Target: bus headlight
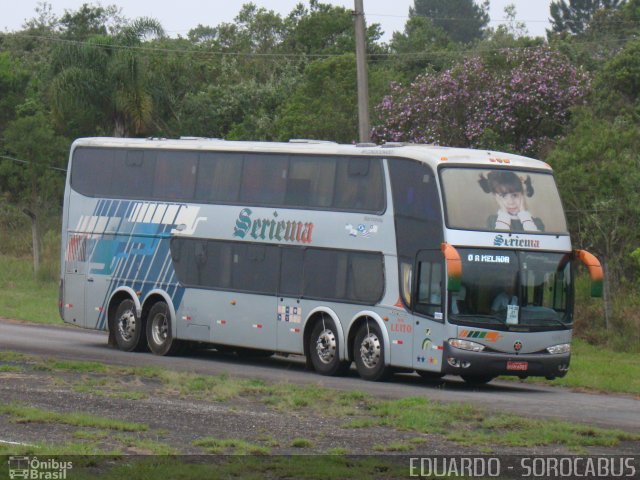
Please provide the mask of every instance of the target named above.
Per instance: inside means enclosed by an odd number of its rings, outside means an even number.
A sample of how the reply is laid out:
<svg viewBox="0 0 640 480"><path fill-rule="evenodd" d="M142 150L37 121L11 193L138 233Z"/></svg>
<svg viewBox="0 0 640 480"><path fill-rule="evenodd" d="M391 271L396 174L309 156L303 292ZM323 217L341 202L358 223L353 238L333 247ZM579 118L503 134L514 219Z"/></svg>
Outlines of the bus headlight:
<svg viewBox="0 0 640 480"><path fill-rule="evenodd" d="M566 343L567 344L560 344L548 347L545 349L551 354L560 354L569 353L570 351L570 344Z"/></svg>
<svg viewBox="0 0 640 480"><path fill-rule="evenodd" d="M458 348L464 350L476 352L480 352L484 350L485 346L471 341L459 339L449 339L448 342L452 347Z"/></svg>

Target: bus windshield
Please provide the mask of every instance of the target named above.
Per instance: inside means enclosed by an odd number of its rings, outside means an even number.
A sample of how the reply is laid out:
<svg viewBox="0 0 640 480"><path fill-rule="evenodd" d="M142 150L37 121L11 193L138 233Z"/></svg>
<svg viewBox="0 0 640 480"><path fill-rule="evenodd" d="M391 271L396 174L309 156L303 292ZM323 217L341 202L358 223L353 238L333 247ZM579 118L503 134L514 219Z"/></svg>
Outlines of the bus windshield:
<svg viewBox="0 0 640 480"><path fill-rule="evenodd" d="M520 233L544 233L567 234L567 227L559 194L551 173L545 173L499 168L488 169L448 167L441 170L442 187L445 200L447 227L458 229L492 231L496 230Z"/></svg>
<svg viewBox="0 0 640 480"><path fill-rule="evenodd" d="M530 252L478 249L459 249L462 262L462 286L459 292L451 293L449 299L449 320L453 323L471 324L494 328L498 325L516 325L536 327L567 327L572 323L571 301L572 289L569 253Z"/></svg>

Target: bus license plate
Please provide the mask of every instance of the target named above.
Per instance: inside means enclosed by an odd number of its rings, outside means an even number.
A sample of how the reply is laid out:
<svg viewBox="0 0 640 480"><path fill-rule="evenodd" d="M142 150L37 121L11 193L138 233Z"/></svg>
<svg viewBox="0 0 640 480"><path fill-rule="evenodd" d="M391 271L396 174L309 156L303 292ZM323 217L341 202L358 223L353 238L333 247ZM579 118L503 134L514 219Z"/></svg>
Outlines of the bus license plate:
<svg viewBox="0 0 640 480"><path fill-rule="evenodd" d="M508 361L507 364L507 370L516 371L526 371L528 368L528 362L516 361Z"/></svg>

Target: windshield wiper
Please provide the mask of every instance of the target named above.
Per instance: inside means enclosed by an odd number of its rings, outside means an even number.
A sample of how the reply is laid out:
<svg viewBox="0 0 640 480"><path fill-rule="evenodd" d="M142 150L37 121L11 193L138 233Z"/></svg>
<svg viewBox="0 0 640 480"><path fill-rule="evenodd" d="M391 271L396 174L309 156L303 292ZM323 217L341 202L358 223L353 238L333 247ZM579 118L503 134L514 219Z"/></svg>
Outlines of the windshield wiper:
<svg viewBox="0 0 640 480"><path fill-rule="evenodd" d="M569 324L562 321L556 318L549 317L543 318L531 318L529 319L525 316L520 318L523 322L532 321L539 322L537 323L523 323L523 325L532 326L547 326L544 322L552 322L563 327L568 328Z"/></svg>
<svg viewBox="0 0 640 480"><path fill-rule="evenodd" d="M452 314L452 318L459 318L461 319L466 318L489 319L494 321L500 324L505 324L506 320L501 317L496 315L478 314Z"/></svg>

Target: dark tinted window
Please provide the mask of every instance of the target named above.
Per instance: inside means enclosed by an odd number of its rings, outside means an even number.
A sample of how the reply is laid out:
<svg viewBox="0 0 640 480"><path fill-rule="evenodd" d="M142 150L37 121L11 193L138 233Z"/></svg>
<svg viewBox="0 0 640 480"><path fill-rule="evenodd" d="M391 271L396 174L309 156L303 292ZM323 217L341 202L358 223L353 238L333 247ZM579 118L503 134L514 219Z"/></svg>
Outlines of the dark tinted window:
<svg viewBox="0 0 640 480"><path fill-rule="evenodd" d="M333 209L377 213L385 209L385 186L381 160L364 157L344 157L214 152L172 151L161 149L87 148L77 148L74 155L71 180L73 189L85 195L103 197L230 204L261 205L279 207Z"/></svg>
<svg viewBox="0 0 640 480"><path fill-rule="evenodd" d="M156 159L156 152L152 150L123 150L115 150L113 161L113 175L110 190L115 197L152 198Z"/></svg>
<svg viewBox="0 0 640 480"><path fill-rule="evenodd" d="M199 165L196 183L196 191L195 200L207 203L212 202L231 203L238 202L240 186L240 181L242 169L242 154L214 153L201 153L199 159Z"/></svg>
<svg viewBox="0 0 640 480"><path fill-rule="evenodd" d="M335 190L333 207L341 209L380 212L384 209L384 185L381 164L380 160L363 157L345 158L338 158Z"/></svg>
<svg viewBox="0 0 640 480"><path fill-rule="evenodd" d="M71 181L72 185L78 192L89 195L102 196L110 196L112 177L114 172L113 165L113 161L116 151L111 149L79 148L75 150L73 159Z"/></svg>
<svg viewBox="0 0 640 480"><path fill-rule="evenodd" d="M278 246L269 245L263 245L235 243L233 248L232 271L232 288L236 290L249 292L275 294L277 289L277 285L280 259Z"/></svg>
<svg viewBox="0 0 640 480"><path fill-rule="evenodd" d="M336 166L336 159L325 157L291 157L288 171L285 204L289 206L324 207L331 207L333 202Z"/></svg>
<svg viewBox="0 0 640 480"><path fill-rule="evenodd" d="M415 309L418 312L433 316L435 312L440 312L442 309L442 262L431 262L425 261L418 263L418 279Z"/></svg>
<svg viewBox="0 0 640 480"><path fill-rule="evenodd" d="M304 250L300 248L281 248L281 266L280 271L279 294L292 297L298 297L302 295L303 279L303 270Z"/></svg>
<svg viewBox="0 0 640 480"><path fill-rule="evenodd" d="M286 185L286 177L288 160L286 156L254 154L256 155L245 155L243 166L241 192L241 202L249 204L282 205L284 201Z"/></svg>
<svg viewBox="0 0 640 480"><path fill-rule="evenodd" d="M195 152L180 152L158 151L157 155L154 182L153 183L153 197L158 199L177 200L190 200L194 198L194 192L196 181L198 154Z"/></svg>
<svg viewBox="0 0 640 480"><path fill-rule="evenodd" d="M384 280L382 256L378 254L324 250L309 249L305 251L304 272L304 297L338 300L348 300L360 303L376 303L382 296L384 288Z"/></svg>
<svg viewBox="0 0 640 480"><path fill-rule="evenodd" d="M418 250L426 248L438 248L443 239L441 210L439 196L435 176L429 167L418 162L409 160L395 159L389 162L389 167L393 194L398 250L398 254L403 257L414 258Z"/></svg>
<svg viewBox="0 0 640 480"><path fill-rule="evenodd" d="M179 281L185 286L218 289L231 289L245 292L311 298L369 304L375 304L381 299L384 289L383 256L377 253L294 248L239 242L228 242L186 238L173 238L170 245L173 263Z"/></svg>

